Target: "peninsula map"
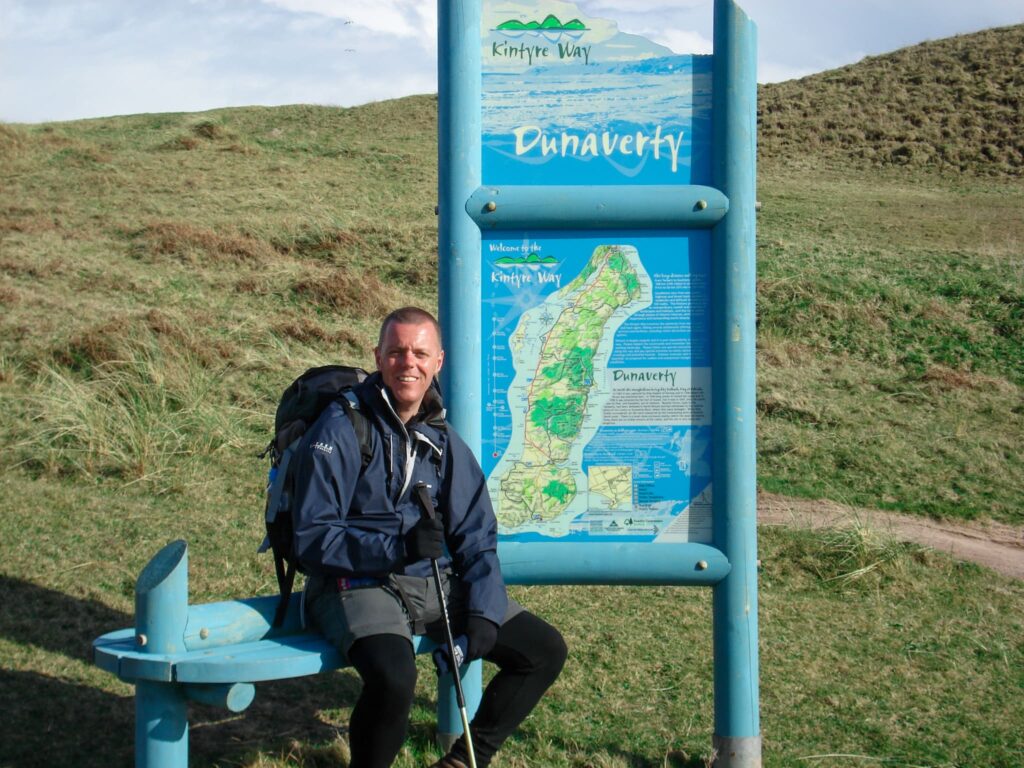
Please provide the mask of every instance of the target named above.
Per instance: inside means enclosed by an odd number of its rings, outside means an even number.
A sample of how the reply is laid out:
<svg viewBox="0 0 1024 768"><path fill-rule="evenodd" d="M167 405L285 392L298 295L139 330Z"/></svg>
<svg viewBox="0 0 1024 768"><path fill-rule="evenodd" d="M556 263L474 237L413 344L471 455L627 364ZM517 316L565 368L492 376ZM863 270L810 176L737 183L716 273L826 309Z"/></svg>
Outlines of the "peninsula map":
<svg viewBox="0 0 1024 768"><path fill-rule="evenodd" d="M710 538L710 371L706 364L706 250L669 237L631 238L632 242L548 238L510 241L494 237L484 241L489 282L485 297L487 363L484 374L484 467L503 538L653 541L704 541Z"/></svg>
<svg viewBox="0 0 1024 768"><path fill-rule="evenodd" d="M558 519L576 498L580 489L572 466L568 464L572 448L578 442L591 396L595 393L595 361L614 317L620 324L630 306L640 304L640 268L633 249L617 246L599 245L584 271L546 303L538 321L555 318L542 329L529 322L522 323L511 340L515 358L534 365L516 398L523 404L522 419L515 419L513 432L522 432L521 450L506 471L496 474L501 524L513 529L528 523L544 525Z"/></svg>

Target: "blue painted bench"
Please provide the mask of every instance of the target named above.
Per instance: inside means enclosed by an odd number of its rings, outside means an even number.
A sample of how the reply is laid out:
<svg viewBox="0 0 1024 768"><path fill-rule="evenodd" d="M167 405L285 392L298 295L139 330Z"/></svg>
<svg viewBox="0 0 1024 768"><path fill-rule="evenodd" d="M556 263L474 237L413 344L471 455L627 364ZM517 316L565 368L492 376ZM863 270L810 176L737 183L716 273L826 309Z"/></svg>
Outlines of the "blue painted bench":
<svg viewBox="0 0 1024 768"><path fill-rule="evenodd" d="M135 762L136 768L188 768L187 702L191 700L242 712L254 701L255 683L316 674L348 666L345 660L320 634L301 628L300 595L294 595L281 628L271 626L279 597L271 596L196 605L188 604L187 544L176 540L157 553L141 572L136 585L135 627L107 633L93 642L95 664L136 686ZM668 544L651 547L631 544L556 543L536 547L512 542L499 545L503 573L508 584L666 584L715 586L732 568L723 554L714 547L696 543ZM438 682L438 739L444 747L462 733L461 721L450 678L442 676ZM470 717L476 711L481 695L482 664L478 661L463 667L461 675ZM424 638L416 638L416 653L432 652L434 644Z"/></svg>
<svg viewBox="0 0 1024 768"><path fill-rule="evenodd" d="M255 698L255 683L315 674L348 666L341 654L318 633L301 628L298 594L293 596L286 619L280 628L271 626L279 597L270 596L197 605L188 605L187 543L176 540L157 553L142 571L136 583L136 626L102 635L93 642L95 664L136 686L135 765L139 768L188 768L188 731L187 704L189 700L243 712ZM454 740L462 731L450 680L441 679L438 685L438 731L441 742ZM480 663L463 668L468 710L474 711L479 702ZM416 638L416 653L430 652L435 646L428 639Z"/></svg>

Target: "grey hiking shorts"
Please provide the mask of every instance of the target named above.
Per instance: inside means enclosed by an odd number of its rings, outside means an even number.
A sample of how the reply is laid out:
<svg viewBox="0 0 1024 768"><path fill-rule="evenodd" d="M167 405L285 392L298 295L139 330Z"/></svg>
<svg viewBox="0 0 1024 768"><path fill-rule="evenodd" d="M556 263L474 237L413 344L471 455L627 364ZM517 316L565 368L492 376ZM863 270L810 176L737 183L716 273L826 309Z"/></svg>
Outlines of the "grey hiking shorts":
<svg viewBox="0 0 1024 768"><path fill-rule="evenodd" d="M309 577L305 589L306 611L313 626L346 655L355 641L375 634L394 634L402 636L412 642L413 635L424 634L438 642L445 640L440 604L433 578L392 574L380 586L364 586L340 590L335 585L335 578ZM454 636L462 634L465 623L467 598L465 586L448 572L442 572L442 580ZM524 609L509 597L509 604L502 625Z"/></svg>

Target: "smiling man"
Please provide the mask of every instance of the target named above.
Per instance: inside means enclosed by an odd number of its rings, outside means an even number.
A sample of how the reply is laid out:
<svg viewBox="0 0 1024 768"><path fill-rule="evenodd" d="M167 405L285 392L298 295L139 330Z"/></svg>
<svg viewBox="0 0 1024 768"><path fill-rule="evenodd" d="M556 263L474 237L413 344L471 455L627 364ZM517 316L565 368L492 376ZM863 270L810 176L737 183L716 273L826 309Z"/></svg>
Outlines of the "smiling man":
<svg viewBox="0 0 1024 768"><path fill-rule="evenodd" d="M350 721L351 768L385 768L392 764L405 738L417 674L412 643L413 635L425 634L440 642L444 637L441 610L432 578L431 559L441 566L453 631L467 661L484 658L500 668L488 685L470 727L478 766L487 766L500 746L532 709L559 674L568 652L558 631L507 597L497 556L497 526L481 468L469 448L447 424L436 377L445 361L437 319L421 308L407 307L392 312L383 322L375 355L378 370L354 389L355 404L332 403L304 436L304 447L296 453L295 550L308 575L305 604L315 626L345 654L364 682ZM419 482L428 485L440 518L425 519L412 491ZM469 765L467 746L461 738L435 768L464 768ZM368 445L357 436L354 418L369 425ZM452 663L444 651L435 659L442 670Z"/></svg>

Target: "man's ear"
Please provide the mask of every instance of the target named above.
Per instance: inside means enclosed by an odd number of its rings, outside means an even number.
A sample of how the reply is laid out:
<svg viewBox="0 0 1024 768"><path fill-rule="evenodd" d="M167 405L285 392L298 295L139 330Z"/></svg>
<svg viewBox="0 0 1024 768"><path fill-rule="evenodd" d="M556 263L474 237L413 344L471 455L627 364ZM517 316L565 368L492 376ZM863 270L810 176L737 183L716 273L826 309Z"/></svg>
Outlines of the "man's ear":
<svg viewBox="0 0 1024 768"><path fill-rule="evenodd" d="M444 362L445 354L444 350L442 349L438 358L438 362L437 367L435 374L436 375L440 372Z"/></svg>
<svg viewBox="0 0 1024 768"><path fill-rule="evenodd" d="M375 361L377 368L377 370L381 370L381 364L380 347L376 346L373 350Z"/></svg>

